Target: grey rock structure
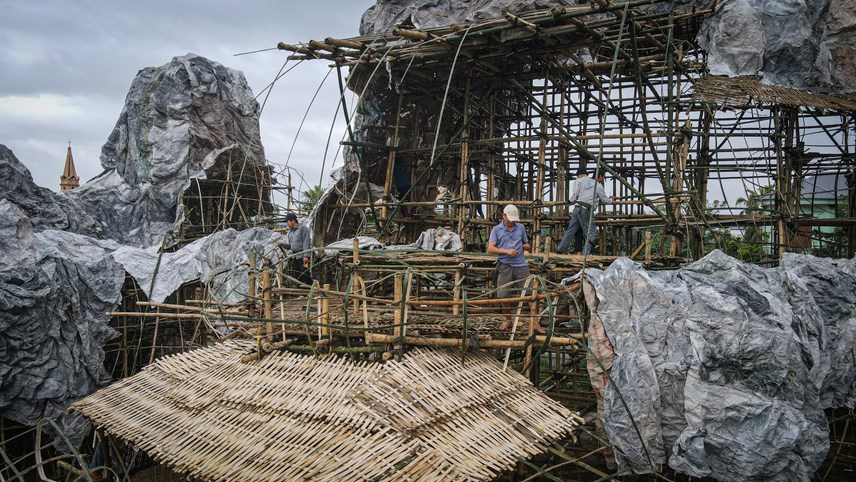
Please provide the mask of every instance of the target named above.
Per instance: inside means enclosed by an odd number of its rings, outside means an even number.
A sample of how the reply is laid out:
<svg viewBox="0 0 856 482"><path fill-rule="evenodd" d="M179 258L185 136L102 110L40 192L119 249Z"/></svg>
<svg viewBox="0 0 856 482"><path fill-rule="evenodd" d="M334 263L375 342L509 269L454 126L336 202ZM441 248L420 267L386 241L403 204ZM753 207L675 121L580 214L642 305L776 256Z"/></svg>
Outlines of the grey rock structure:
<svg viewBox="0 0 856 482"><path fill-rule="evenodd" d="M856 260L838 260L791 254L784 255L779 268L762 268L740 262L716 250L704 258L680 270L652 272L623 257L603 271L586 271L598 297L593 320L600 320L615 353L604 397L605 423L610 442L622 451L621 464L638 472L650 472L654 466L664 464L695 477L710 477L720 480L808 480L822 462L830 445L824 408L856 406L856 280Z"/></svg>
<svg viewBox="0 0 856 482"><path fill-rule="evenodd" d="M242 74L194 54L177 57L163 67L142 69L133 82L120 117L101 154L104 173L77 189L59 194L34 185L31 174L7 147L0 145L0 415L32 427L43 417L58 418L72 401L90 393L105 381L103 345L115 335L106 313L114 311L120 301L126 271L116 258L128 263L127 256L114 258L114 252L139 254L128 271L152 272L157 261L157 249L175 243L174 231L183 221L182 193L193 179L204 179L212 172L219 177L224 171L222 158L239 159L238 167L265 165L258 124L259 107ZM204 280L239 262L234 257L243 246L271 244L274 250L281 235L264 230L249 232L243 236L230 229L206 243L204 252L188 251L191 259L169 271L180 281L174 286L163 280L167 289L176 288L185 280L200 278L196 267L206 270Z"/></svg>
<svg viewBox="0 0 856 482"><path fill-rule="evenodd" d="M4 199L0 200L0 414L19 423L33 425L41 418L62 416L69 402L92 392L105 381L103 345L117 333L108 326L109 318L106 314L117 306L125 277L123 268L109 256L120 245L81 234L51 228L45 220L51 220L59 227L77 227L81 218L90 221L85 215L76 215L60 196L33 185L25 167L15 178L5 177L3 181L13 181L18 187L15 193L36 193L45 195L40 206L31 205L31 199L20 199L4 190ZM12 156L0 160L0 169L5 171L13 167L8 161ZM50 201L55 197L59 199L54 205ZM0 145L0 151L9 151Z"/></svg>
<svg viewBox="0 0 856 482"><path fill-rule="evenodd" d="M27 214L31 228L36 231L41 231L47 229L55 229L93 236L98 234L96 222L92 217L83 212L80 205L67 196L36 185L29 170L21 163L10 149L4 145L0 144L0 200L6 200L15 205Z"/></svg>
<svg viewBox="0 0 856 482"><path fill-rule="evenodd" d="M259 107L242 73L194 54L174 58L165 66L142 69L132 83L119 119L102 149L101 162L105 173L67 194L97 220L106 236L122 243L141 247L160 245L165 234L172 233L181 220L180 193L189 186L191 178L206 179L206 172L223 156L239 154L249 166L265 165L258 124Z"/></svg>

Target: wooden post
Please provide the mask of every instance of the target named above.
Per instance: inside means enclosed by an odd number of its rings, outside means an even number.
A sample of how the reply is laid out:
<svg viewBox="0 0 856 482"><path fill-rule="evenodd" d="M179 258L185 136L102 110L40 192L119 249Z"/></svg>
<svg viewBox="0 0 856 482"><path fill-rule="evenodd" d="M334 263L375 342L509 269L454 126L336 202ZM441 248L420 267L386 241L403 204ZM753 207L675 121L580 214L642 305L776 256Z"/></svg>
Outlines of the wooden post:
<svg viewBox="0 0 856 482"><path fill-rule="evenodd" d="M535 188L535 192L531 193L533 201L543 201L544 180L546 165L547 129L546 111L543 111L540 121L540 134L538 154L538 161ZM541 212L540 208L534 207L536 211L532 213L533 223L534 238L536 242L533 248L532 254L538 254L540 250ZM548 80L545 78L542 101L542 105L548 106L547 93ZM549 70L547 76L549 79Z"/></svg>
<svg viewBox="0 0 856 482"><path fill-rule="evenodd" d="M650 264L651 260L651 244L652 236L650 231L645 231L645 262Z"/></svg>
<svg viewBox="0 0 856 482"><path fill-rule="evenodd" d="M356 236L353 240L353 253L354 275L355 276L354 285L357 283L357 278L360 278L358 271L358 267L360 263L359 242L358 238ZM355 316L359 316L359 300L355 298L353 301L353 308Z"/></svg>
<svg viewBox="0 0 856 482"><path fill-rule="evenodd" d="M690 138L685 132L681 131L682 142L678 155L674 157L675 164L672 191L676 193L683 191L683 181L684 173L687 162L690 144ZM673 235L670 250L670 256L674 257L680 254L682 243L679 237ZM671 201L674 219L677 224L681 218L681 206L679 198L673 197ZM689 130L691 126L690 122L690 118L687 118L685 124L685 130Z"/></svg>
<svg viewBox="0 0 856 482"><path fill-rule="evenodd" d="M453 292L453 298L456 302L461 299L461 288L462 274L460 269L456 269L454 276L455 282ZM459 305L455 303L452 308L453 315L457 316L460 312Z"/></svg>
<svg viewBox="0 0 856 482"><path fill-rule="evenodd" d="M387 205L391 190L394 166L396 158L396 151L398 143L398 135L400 124L400 115L403 99L403 91L399 96L398 105L396 113L396 121L393 135L388 146L389 152L387 158L386 174L384 188L384 198L381 210L381 217L384 221L388 221L388 207ZM399 193L400 197L405 193Z"/></svg>
<svg viewBox="0 0 856 482"><path fill-rule="evenodd" d="M491 201L495 200L495 176L494 172L495 164L495 154L493 149L490 149L488 156L487 187L486 200ZM488 132L491 139L495 138L494 127L495 97L491 94L489 102ZM495 219L494 214L496 210L493 204L487 204L485 214L487 219L492 221ZM494 144L488 147L494 147Z"/></svg>
<svg viewBox="0 0 856 482"><path fill-rule="evenodd" d="M284 269L285 263L284 258L280 257L278 261L278 266L276 276L276 284L277 288L284 288ZM285 318L285 300L284 295L280 293L278 296L279 304L279 318L284 321ZM282 335L283 341L285 338L285 325L284 322L281 326L282 331Z"/></svg>
<svg viewBox="0 0 856 482"><path fill-rule="evenodd" d="M543 255L543 261L545 264L549 262L550 258L551 250L552 238L548 236L548 237L545 238L545 247Z"/></svg>
<svg viewBox="0 0 856 482"><path fill-rule="evenodd" d="M534 327L537 322L538 324L538 305L537 298L533 298L533 300L529 302L530 313L527 339L534 334ZM524 374L528 379L531 373L531 363L532 359L533 345L529 345L526 350L524 365L525 369ZM533 294L538 285L534 278L532 284Z"/></svg>
<svg viewBox="0 0 856 482"><path fill-rule="evenodd" d="M468 140L469 136L469 130L467 126L469 119L469 103L470 97L471 79L468 74L465 91L463 110L463 122L464 126L461 136L461 159L459 176L460 186L460 201L465 202L468 198L469 144ZM467 209L466 205L461 204L458 208L458 227L457 232L461 237L462 241L466 246L467 238L464 229L464 220Z"/></svg>
<svg viewBox="0 0 856 482"><path fill-rule="evenodd" d="M264 310L263 315L265 319L272 320L271 280L271 262L269 258L265 257L263 261L263 268L261 286L262 284L263 310ZM266 337L268 341L273 341L273 323L270 321L266 321Z"/></svg>
<svg viewBox="0 0 856 482"><path fill-rule="evenodd" d="M401 337L402 333L402 326L404 303L403 280L403 275L400 273L396 273L394 277L394 297L395 301L394 308L394 337L397 339ZM395 356L395 360L400 360L400 351L398 355ZM401 351L403 348L403 341L399 346Z"/></svg>
<svg viewBox="0 0 856 482"><path fill-rule="evenodd" d="M330 299L326 292L330 290L330 284L328 283L323 284L323 289L325 292L321 302L321 312L320 321L321 319L320 336L322 339L330 337L330 331L329 327L330 323Z"/></svg>
<svg viewBox="0 0 856 482"><path fill-rule="evenodd" d="M256 274L255 270L256 256L255 250L252 248L249 258L248 285L248 316L252 318L256 316Z"/></svg>

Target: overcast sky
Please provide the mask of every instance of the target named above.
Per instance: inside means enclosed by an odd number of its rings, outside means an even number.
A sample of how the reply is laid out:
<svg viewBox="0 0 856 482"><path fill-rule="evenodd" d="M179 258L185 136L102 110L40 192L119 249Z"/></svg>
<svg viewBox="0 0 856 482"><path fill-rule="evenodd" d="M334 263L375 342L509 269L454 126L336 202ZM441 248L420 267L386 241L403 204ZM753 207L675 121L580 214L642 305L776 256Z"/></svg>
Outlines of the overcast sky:
<svg viewBox="0 0 856 482"><path fill-rule="evenodd" d="M254 93L258 94L274 79L288 53L276 50L240 56L234 54L273 47L279 42L298 43L330 36L344 38L358 35L361 15L375 0L317 0L302 2L263 0L201 0L179 1L152 0L144 2L96 0L67 1L51 0L0 0L0 144L6 144L30 170L37 184L58 191L67 145L70 140L81 183L101 173L100 151L117 120L133 78L141 68L166 64L172 57L192 52L243 72ZM329 69L330 62L319 60L303 63L276 84L261 115L261 136L268 160L284 165L309 101ZM335 73L328 78L307 119L289 164L304 173L312 185L317 184L326 140L339 98ZM345 130L341 122L333 135L333 151Z"/></svg>

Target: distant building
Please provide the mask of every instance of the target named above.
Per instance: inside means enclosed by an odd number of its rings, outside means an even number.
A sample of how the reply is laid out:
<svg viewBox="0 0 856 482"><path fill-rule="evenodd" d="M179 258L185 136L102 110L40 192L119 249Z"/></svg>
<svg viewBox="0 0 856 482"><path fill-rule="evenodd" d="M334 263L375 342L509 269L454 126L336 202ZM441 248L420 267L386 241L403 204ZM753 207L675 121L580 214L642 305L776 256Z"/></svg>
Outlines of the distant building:
<svg viewBox="0 0 856 482"><path fill-rule="evenodd" d="M61 191L67 191L79 187L79 177L76 172L70 142L67 151L65 165L60 184Z"/></svg>
<svg viewBox="0 0 856 482"><path fill-rule="evenodd" d="M848 191L845 174L828 174L824 175L805 177L801 185L800 214L815 219L829 219L838 217L837 209L839 205L847 205ZM816 249L821 246L821 242L816 233L832 234L835 228L831 226L800 226L798 235L794 240L795 246L807 249Z"/></svg>

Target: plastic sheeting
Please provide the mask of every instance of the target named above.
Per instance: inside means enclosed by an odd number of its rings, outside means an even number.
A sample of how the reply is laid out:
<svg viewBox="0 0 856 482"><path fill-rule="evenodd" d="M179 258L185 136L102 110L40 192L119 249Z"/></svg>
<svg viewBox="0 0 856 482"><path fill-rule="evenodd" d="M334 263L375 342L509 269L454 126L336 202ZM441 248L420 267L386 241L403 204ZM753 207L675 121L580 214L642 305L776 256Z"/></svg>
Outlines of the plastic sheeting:
<svg viewBox="0 0 856 482"><path fill-rule="evenodd" d="M478 21L502 16L504 12L521 12L560 6L574 5L579 2L564 0L479 0L464 2L448 0L378 0L377 4L369 8L362 16L359 34L364 35L386 32L399 25L409 22L418 29L430 28L469 21Z"/></svg>
<svg viewBox="0 0 856 482"><path fill-rule="evenodd" d="M109 318L106 314L118 305L125 274L121 267L110 258L109 252L119 247L115 242L97 240L80 234L48 229L37 233L23 210L9 200L0 200L0 335L0 415L32 427L42 417L52 418L61 416L72 401L90 393L105 381L103 345L118 334L108 326Z"/></svg>
<svg viewBox="0 0 856 482"><path fill-rule="evenodd" d="M623 257L604 271L587 271L586 281L595 289L597 301L593 322L600 321L615 351L609 382L603 392L605 428L611 443L625 455L617 457L623 467L647 473L662 463L696 477L710 476L718 480L807 480L822 462L828 449L827 422L822 408L856 405L856 260L831 260L802 255L785 255L779 268L764 268L742 263L718 251L680 270L651 272Z"/></svg>
<svg viewBox="0 0 856 482"><path fill-rule="evenodd" d="M213 165L221 154L244 160L249 165L265 164L258 123L259 107L242 73L194 54L188 54L173 59L163 66L143 68L133 81L117 123L102 149L101 162L105 170L101 175L66 194L96 220L105 236L128 245L143 247L161 245L164 235L172 233L182 216L178 205L179 196L193 178L206 179L206 170Z"/></svg>
<svg viewBox="0 0 856 482"><path fill-rule="evenodd" d="M324 249L324 256L334 256L341 252L353 252L353 238L347 238L328 244ZM358 248L361 250L377 250L384 249L383 245L380 241L373 237L367 236L360 236L356 238L358 241Z"/></svg>
<svg viewBox="0 0 856 482"><path fill-rule="evenodd" d="M414 243L403 245L389 245L385 246L375 238L368 236L357 236L359 249L364 250L393 250L398 251L419 249L424 250L451 251L461 251L462 243L459 235L446 228L429 228L421 233ZM328 244L324 249L324 255L329 256L334 256L340 252L346 252L350 253L353 249L353 238L348 238Z"/></svg>
<svg viewBox="0 0 856 482"><path fill-rule="evenodd" d="M236 302L246 298L248 291L248 272L251 253L255 250L257 263L266 256L276 265L285 252L281 248L287 243L285 235L263 228L253 228L241 231L229 229L212 234L191 243L174 252L159 255L157 246L146 249L124 246L113 253L113 258L132 276L151 301L160 303L185 283L200 281L208 287L209 296L222 302Z"/></svg>
<svg viewBox="0 0 856 482"><path fill-rule="evenodd" d="M415 242L409 246L425 250L452 251L462 251L462 242L460 236L456 233L446 228L430 228L421 233Z"/></svg>
<svg viewBox="0 0 856 482"><path fill-rule="evenodd" d="M801 89L818 90L840 94L856 91L856 79L851 74L855 72L853 65L856 54L856 14L853 2L824 0L800 0L759 2L748 0L729 0L704 22L697 38L701 47L708 51L708 67L711 74L732 76L760 75L766 83ZM693 2L699 4L711 2Z"/></svg>
<svg viewBox="0 0 856 482"><path fill-rule="evenodd" d="M192 178L203 178L221 155L256 164L264 164L258 124L258 106L241 73L190 53L160 67L142 69L133 82L121 115L101 154L104 173L75 190L57 194L35 185L28 170L6 146L0 146L0 415L32 427L39 419L59 417L73 399L87 395L107 381L103 365L103 346L114 334L106 314L118 306L126 270L110 256L115 251L145 290L152 286L150 273L154 273L158 249L122 248L120 244L157 247L182 219L178 198ZM252 230L240 235L231 230L194 243L180 252L167 254L153 296L160 300L186 281L197 279L212 283L214 293L226 300L235 299L237 290L246 292L246 269L226 281L232 270L246 262L246 251L252 246L265 249L280 242L281 234Z"/></svg>
<svg viewBox="0 0 856 482"><path fill-rule="evenodd" d="M5 145L0 144L0 200L8 200L16 205L27 215L32 229L36 231L41 231L47 229L56 229L69 231L81 234L94 235L98 234L95 220L85 213L78 204L61 193L55 193L49 189L37 186L34 182L30 172Z"/></svg>

